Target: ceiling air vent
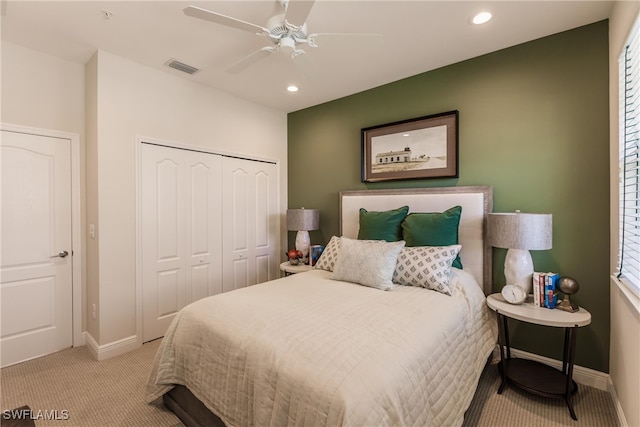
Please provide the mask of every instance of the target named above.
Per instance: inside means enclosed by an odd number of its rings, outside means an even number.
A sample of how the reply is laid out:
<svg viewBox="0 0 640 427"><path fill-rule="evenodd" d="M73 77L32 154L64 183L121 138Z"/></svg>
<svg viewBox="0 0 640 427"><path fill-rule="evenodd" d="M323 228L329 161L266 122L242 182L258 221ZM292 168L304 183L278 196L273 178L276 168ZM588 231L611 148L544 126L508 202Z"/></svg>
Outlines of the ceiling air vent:
<svg viewBox="0 0 640 427"><path fill-rule="evenodd" d="M189 65L183 63L174 59L171 59L164 64L164 65L186 73L189 74L194 74L200 70L196 68Z"/></svg>

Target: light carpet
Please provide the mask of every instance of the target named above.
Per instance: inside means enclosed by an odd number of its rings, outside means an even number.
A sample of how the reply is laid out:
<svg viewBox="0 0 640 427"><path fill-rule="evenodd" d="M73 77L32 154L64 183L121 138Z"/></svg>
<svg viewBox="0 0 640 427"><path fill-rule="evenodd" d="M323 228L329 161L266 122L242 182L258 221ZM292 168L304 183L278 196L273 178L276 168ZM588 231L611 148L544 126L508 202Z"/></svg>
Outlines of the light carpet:
<svg viewBox="0 0 640 427"><path fill-rule="evenodd" d="M100 362L94 360L86 347L73 348L6 368L0 370L1 381L0 400L2 411L28 404L36 414L40 411L54 411L58 414L68 411L68 420L35 419L36 426L169 426L182 426L181 422L169 411L164 408L160 399L152 404L145 404L144 390L149 371L160 340L155 340L132 352ZM463 427L480 426L494 427L509 426L545 427L564 426L581 427L586 426L601 427L618 426L615 410L609 394L603 391L581 385L573 400L578 421L572 420L563 400L546 399L528 394L508 385L501 396L496 393L500 380L496 365L488 365L483 372L476 394L466 415Z"/></svg>
<svg viewBox="0 0 640 427"><path fill-rule="evenodd" d="M480 379L479 384L471 404L465 415L463 427L479 426L484 427L559 427L563 426L582 427L618 427L619 423L613 402L609 393L592 387L578 384L578 391L571 399L578 421L573 420L563 399L550 399L531 394L516 388L508 384L501 395L497 393L501 380L497 365L493 364L485 367Z"/></svg>
<svg viewBox="0 0 640 427"><path fill-rule="evenodd" d="M144 390L147 379L160 339L146 344L134 351L99 362L94 359L86 347L72 348L5 368L0 370L1 381L1 407L2 411L28 404L33 411L57 411L59 415L64 415L62 411L68 411L68 420L55 420L35 419L36 426L55 426L59 427L86 426L171 426L182 425L177 417L171 412L165 409L160 400L151 405L145 403Z"/></svg>

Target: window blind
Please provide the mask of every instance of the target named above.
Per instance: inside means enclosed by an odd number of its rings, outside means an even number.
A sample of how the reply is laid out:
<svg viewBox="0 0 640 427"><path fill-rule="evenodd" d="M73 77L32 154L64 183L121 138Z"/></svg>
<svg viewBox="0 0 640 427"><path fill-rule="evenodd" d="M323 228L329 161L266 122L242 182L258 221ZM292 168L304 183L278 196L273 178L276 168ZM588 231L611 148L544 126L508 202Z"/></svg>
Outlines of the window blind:
<svg viewBox="0 0 640 427"><path fill-rule="evenodd" d="M640 167L639 148L640 126L640 21L636 21L630 37L619 60L620 78L620 178L619 184L620 194L620 240L619 257L620 261L618 277L640 296Z"/></svg>

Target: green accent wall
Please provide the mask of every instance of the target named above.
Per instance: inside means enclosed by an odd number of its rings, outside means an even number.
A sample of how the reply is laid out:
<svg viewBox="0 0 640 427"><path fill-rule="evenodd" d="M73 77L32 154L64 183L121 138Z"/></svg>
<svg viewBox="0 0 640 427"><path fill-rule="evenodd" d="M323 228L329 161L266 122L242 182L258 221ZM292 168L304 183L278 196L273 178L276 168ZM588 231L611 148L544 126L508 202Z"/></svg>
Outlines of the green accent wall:
<svg viewBox="0 0 640 427"><path fill-rule="evenodd" d="M580 289L573 299L592 313L592 323L578 332L576 364L608 373L609 359L609 132L608 20L596 23L495 52L418 75L330 102L288 114L288 207L320 208L321 230L311 232L312 244L323 244L339 232L339 191L350 190L479 185L492 185L494 190L494 210L553 213L553 249L546 251L531 251L536 271L554 271L579 280ZM459 178L392 181L366 184L361 182L361 128L438 113L459 109ZM513 347L555 359L562 360L563 330L512 321L510 325ZM503 266L506 249L494 249L493 288L497 293L504 284ZM294 235L290 232L289 240L292 247Z"/></svg>

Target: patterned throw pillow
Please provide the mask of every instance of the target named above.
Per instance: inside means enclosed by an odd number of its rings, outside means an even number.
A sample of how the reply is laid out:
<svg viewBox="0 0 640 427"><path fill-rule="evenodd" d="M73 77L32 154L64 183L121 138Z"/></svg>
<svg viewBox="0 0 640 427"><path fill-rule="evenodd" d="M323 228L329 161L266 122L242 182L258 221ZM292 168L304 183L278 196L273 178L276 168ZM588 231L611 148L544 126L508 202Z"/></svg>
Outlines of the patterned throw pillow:
<svg viewBox="0 0 640 427"><path fill-rule="evenodd" d="M393 276L393 281L397 284L423 287L437 291L447 295L451 295L451 290L449 286L452 263L461 249L461 245L453 245L437 247L426 246L420 247L406 247L400 252L395 270Z"/></svg>
<svg viewBox="0 0 640 427"><path fill-rule="evenodd" d="M382 290L391 290L394 286L392 278L400 252L405 245L404 241L395 242L354 240L342 237L340 255L334 269L332 279L346 281Z"/></svg>
<svg viewBox="0 0 640 427"><path fill-rule="evenodd" d="M341 238L337 236L332 236L329 242L326 246L322 254L317 262L314 267L316 269L320 269L328 271L333 272L336 263L338 259L340 254L341 244Z"/></svg>

